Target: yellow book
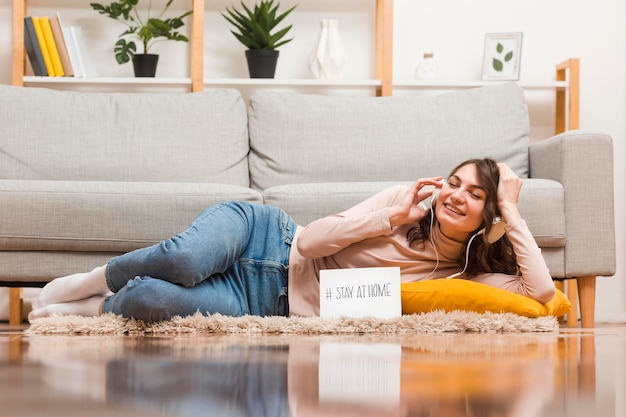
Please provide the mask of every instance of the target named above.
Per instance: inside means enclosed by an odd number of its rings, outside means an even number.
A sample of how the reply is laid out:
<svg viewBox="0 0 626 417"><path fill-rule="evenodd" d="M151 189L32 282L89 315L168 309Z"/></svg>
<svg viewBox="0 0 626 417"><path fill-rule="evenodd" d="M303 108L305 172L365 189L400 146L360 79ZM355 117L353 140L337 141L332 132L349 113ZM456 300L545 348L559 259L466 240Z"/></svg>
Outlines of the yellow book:
<svg viewBox="0 0 626 417"><path fill-rule="evenodd" d="M45 42L45 38L43 34L42 25L41 26L40 18L36 17L32 17L32 19L36 34L40 45L41 51L47 71L49 76L54 76L55 74L54 70L48 49Z"/></svg>
<svg viewBox="0 0 626 417"><path fill-rule="evenodd" d="M55 76L64 76L64 70L53 33L50 22L48 17L40 17L40 22L50 57L54 70Z"/></svg>

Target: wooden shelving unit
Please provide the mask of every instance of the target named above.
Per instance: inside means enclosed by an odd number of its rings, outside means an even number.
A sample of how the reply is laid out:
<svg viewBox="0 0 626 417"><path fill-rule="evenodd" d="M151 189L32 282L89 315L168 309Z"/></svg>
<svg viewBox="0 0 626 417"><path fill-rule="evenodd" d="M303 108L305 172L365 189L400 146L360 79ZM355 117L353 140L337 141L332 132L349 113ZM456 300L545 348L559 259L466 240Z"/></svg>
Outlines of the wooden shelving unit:
<svg viewBox="0 0 626 417"><path fill-rule="evenodd" d="M125 78L103 77L83 78L39 77L25 76L25 61L23 20L28 14L28 0L13 0L13 45L12 84L18 86L42 84L53 85L57 83L82 85L89 84L104 84L117 85L121 84L160 85L189 85L189 91L195 92L204 90L205 85L214 85L247 86L251 85L298 86L319 86L372 87L376 89L376 96L391 95L392 90L393 0L375 0L376 20L375 25L376 35L375 58L376 80L359 81L355 82L347 81L333 82L309 79L263 81L244 79L204 79L204 56L205 6L206 0L192 0L192 7L190 39L190 77L181 79L168 79L158 78L140 81L136 78Z"/></svg>
<svg viewBox="0 0 626 417"><path fill-rule="evenodd" d="M32 85L44 85L50 87L56 85L83 85L113 86L124 85L147 86L176 86L192 92L202 91L205 87L228 86L233 88L256 87L285 87L374 88L377 96L392 96L394 88L423 90L432 89L460 89L480 87L493 84L493 82L459 80L442 82L412 81L393 84L393 0L369 0L375 2L375 79L354 81L347 80L335 81L308 79L270 79L226 78L205 78L204 71L205 50L204 45L206 0L191 0L192 8L190 38L190 77L141 79L130 77L101 77L85 78L41 77L25 76L25 61L23 20L28 14L28 0L13 0L13 19L12 84L17 86ZM556 81L531 84L519 83L526 90L541 89L545 90L552 89L556 92L556 133L579 128L580 90L579 86L580 62L576 57L556 65Z"/></svg>
<svg viewBox="0 0 626 417"><path fill-rule="evenodd" d="M192 51L191 56L191 69L192 91L200 91L206 86L226 85L234 87L241 86L309 86L313 87L318 86L323 87L327 86L346 87L375 87L377 96L389 96L392 92L393 32L393 0L375 0L376 21L375 26L376 35L375 58L376 79L361 81L334 81L307 79L274 79L270 80L229 78L225 79L204 79L204 53L203 40L205 26L204 22L205 0L193 0L193 6L191 44Z"/></svg>
<svg viewBox="0 0 626 417"><path fill-rule="evenodd" d="M577 58L572 58L561 63L556 66L556 80L559 82L567 82L567 89L556 90L556 120L555 133L561 133L567 130L579 129L580 113L580 60Z"/></svg>

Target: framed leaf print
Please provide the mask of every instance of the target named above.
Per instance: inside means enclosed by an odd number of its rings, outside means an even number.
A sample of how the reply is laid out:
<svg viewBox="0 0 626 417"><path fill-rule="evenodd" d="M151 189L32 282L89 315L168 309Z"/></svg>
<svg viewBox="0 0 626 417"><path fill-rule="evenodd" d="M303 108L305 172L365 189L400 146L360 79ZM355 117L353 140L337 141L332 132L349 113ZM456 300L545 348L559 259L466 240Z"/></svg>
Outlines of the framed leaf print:
<svg viewBox="0 0 626 417"><path fill-rule="evenodd" d="M516 32L512 33L489 33L485 35L484 54L482 76L482 80L519 80L521 58L522 36L522 32Z"/></svg>

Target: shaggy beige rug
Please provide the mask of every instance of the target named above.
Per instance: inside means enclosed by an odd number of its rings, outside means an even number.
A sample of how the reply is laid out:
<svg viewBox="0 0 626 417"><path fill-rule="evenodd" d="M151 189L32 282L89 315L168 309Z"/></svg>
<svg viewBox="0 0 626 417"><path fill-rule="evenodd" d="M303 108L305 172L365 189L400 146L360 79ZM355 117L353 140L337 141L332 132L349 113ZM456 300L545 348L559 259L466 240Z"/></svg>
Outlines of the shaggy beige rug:
<svg viewBox="0 0 626 417"><path fill-rule="evenodd" d="M510 313L477 313L457 311L449 312L435 311L427 313L406 315L396 319L354 318L286 317L261 317L255 316L231 317L219 315L203 316L198 313L194 316L176 317L168 321L148 323L139 320L127 319L109 313L99 317L58 316L36 319L24 333L29 334L56 334L89 335L126 334L297 334L366 334L370 333L391 334L462 332L487 333L526 332L558 332L559 326L556 317L529 318Z"/></svg>

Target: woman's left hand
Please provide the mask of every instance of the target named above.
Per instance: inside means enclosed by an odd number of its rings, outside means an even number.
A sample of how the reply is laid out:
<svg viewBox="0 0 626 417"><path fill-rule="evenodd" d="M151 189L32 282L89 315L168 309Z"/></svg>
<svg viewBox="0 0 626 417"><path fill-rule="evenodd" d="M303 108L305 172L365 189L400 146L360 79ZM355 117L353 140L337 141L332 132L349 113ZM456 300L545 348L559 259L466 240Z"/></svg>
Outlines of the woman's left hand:
<svg viewBox="0 0 626 417"><path fill-rule="evenodd" d="M507 164L503 163L498 164L500 176L497 192L498 207L504 219L507 223L512 222L521 218L517 206L518 201L523 182L513 171Z"/></svg>

